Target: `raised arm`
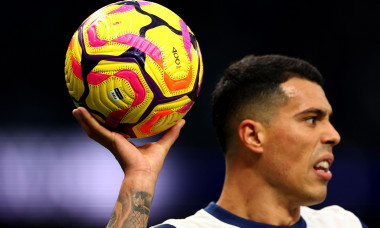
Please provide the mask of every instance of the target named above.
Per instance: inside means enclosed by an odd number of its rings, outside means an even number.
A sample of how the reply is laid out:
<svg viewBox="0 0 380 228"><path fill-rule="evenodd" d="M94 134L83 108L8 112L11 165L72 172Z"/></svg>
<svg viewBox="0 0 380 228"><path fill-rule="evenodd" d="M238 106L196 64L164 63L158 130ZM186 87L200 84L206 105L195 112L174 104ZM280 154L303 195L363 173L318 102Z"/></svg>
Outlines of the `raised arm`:
<svg viewBox="0 0 380 228"><path fill-rule="evenodd" d="M164 160L170 148L178 137L180 130L186 122L183 119L165 133L159 141L146 144L140 147L136 147L131 143L122 135L107 129L97 122L85 108L80 108L73 110L73 114L82 127L90 138L96 141L108 149L115 157L118 161L125 175L122 183L117 201L107 227L124 227L139 228L146 227L150 210L153 195L158 175L161 170Z"/></svg>

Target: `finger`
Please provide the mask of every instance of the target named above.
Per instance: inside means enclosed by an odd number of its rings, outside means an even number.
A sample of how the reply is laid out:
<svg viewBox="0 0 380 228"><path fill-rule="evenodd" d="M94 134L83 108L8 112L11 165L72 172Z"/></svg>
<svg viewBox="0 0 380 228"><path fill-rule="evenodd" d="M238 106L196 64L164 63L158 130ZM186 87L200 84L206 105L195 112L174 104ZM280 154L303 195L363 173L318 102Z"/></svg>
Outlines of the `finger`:
<svg viewBox="0 0 380 228"><path fill-rule="evenodd" d="M100 124L85 108L81 107L77 108L79 109L73 110L73 114L81 126L85 131L88 136L103 145L107 147L108 142L113 139L112 138L112 132L107 129Z"/></svg>
<svg viewBox="0 0 380 228"><path fill-rule="evenodd" d="M177 139L179 135L181 128L185 125L186 121L183 119L182 118L179 122L168 130L157 143L158 143L165 149L166 153L168 152L170 148Z"/></svg>
<svg viewBox="0 0 380 228"><path fill-rule="evenodd" d="M88 126L83 118L81 111L78 109L74 109L72 112L73 115L76 119L80 125L84 130L87 133L89 130L89 126Z"/></svg>

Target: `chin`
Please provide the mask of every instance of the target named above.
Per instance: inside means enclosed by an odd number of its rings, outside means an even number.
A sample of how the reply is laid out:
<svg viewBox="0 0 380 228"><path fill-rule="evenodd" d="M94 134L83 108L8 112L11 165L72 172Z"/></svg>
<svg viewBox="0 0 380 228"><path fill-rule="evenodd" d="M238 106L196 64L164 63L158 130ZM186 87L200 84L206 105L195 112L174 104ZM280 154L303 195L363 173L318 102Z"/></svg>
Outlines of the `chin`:
<svg viewBox="0 0 380 228"><path fill-rule="evenodd" d="M309 192L305 198L305 200L303 206L309 206L316 205L321 203L326 199L327 193L327 188L321 188L317 191L316 192L314 188L314 191Z"/></svg>

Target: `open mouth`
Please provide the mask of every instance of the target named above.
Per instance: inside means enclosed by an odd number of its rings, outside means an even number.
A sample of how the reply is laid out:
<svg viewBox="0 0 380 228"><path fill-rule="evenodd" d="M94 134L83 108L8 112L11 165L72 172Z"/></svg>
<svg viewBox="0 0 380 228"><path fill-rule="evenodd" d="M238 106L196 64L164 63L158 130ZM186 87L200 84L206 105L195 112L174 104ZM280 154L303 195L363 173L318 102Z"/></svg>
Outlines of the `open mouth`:
<svg viewBox="0 0 380 228"><path fill-rule="evenodd" d="M326 180L330 180L332 178L332 174L330 170L331 165L333 160L325 159L326 160L319 161L313 168L315 173L321 178Z"/></svg>
<svg viewBox="0 0 380 228"><path fill-rule="evenodd" d="M318 172L325 172L325 173L329 172L330 164L330 162L325 160L323 161L321 161L317 163L314 167L314 169Z"/></svg>

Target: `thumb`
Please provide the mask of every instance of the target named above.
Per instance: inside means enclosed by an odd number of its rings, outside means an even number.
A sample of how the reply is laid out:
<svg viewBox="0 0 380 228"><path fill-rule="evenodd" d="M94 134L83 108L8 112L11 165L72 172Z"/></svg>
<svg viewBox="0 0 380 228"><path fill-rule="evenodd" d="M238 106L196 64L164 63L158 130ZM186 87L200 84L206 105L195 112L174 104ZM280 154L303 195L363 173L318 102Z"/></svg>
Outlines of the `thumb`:
<svg viewBox="0 0 380 228"><path fill-rule="evenodd" d="M185 124L187 122L183 119L182 118L179 122L168 130L157 143L161 145L165 150L166 154L165 153L165 157L171 147L177 139L179 135L180 131Z"/></svg>

